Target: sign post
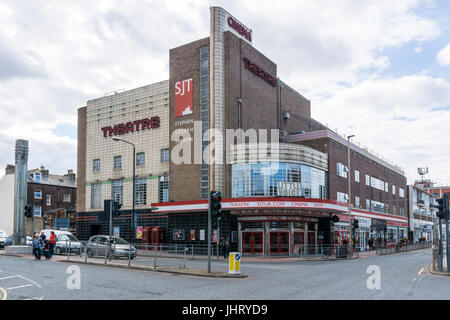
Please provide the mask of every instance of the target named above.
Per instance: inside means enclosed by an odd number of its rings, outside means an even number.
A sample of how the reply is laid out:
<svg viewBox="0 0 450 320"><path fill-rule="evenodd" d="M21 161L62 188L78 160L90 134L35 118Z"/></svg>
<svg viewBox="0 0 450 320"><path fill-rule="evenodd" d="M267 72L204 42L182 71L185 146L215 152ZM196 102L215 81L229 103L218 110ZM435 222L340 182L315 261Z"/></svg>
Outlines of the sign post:
<svg viewBox="0 0 450 320"><path fill-rule="evenodd" d="M232 252L234 253L230 253L229 258L229 274L240 274L240 262L241 254L237 252Z"/></svg>

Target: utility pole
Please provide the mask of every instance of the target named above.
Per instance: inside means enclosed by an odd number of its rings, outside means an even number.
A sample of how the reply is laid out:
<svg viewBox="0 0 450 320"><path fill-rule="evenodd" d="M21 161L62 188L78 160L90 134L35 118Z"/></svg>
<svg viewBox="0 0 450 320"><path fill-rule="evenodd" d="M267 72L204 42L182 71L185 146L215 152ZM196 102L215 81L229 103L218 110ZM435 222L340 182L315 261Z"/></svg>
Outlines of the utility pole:
<svg viewBox="0 0 450 320"><path fill-rule="evenodd" d="M348 191L348 195L349 207L348 205L349 214L348 212L349 218L349 229L350 227L349 234L349 244L348 244L350 249L351 255L349 254L351 256L353 255L352 242L352 224L351 211L352 207L351 196L351 178L350 153L350 138L354 137L356 135L349 135L351 136L347 136L348 142Z"/></svg>
<svg viewBox="0 0 450 320"><path fill-rule="evenodd" d="M14 205L15 209L13 241L14 245L25 245L26 243L25 239L26 235L26 227L24 211L27 204L27 173L28 151L28 140L16 140L15 153L15 160ZM34 215L33 211L32 215Z"/></svg>

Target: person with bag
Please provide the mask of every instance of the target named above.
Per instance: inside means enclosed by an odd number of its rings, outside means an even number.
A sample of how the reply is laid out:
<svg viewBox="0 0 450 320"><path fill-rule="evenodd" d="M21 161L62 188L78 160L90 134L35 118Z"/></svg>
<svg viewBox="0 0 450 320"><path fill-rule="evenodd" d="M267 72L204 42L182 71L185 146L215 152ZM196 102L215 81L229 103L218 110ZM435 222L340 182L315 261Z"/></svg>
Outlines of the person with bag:
<svg viewBox="0 0 450 320"><path fill-rule="evenodd" d="M44 257L45 255L46 260L52 259L51 258L50 245L49 240L44 240L42 249L43 253Z"/></svg>

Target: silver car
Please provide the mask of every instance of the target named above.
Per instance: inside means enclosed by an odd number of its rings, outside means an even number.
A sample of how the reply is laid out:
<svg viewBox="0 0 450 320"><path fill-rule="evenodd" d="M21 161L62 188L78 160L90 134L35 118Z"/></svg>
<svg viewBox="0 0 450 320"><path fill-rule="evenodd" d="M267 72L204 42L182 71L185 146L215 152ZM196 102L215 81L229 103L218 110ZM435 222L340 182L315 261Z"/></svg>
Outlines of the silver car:
<svg viewBox="0 0 450 320"><path fill-rule="evenodd" d="M136 257L136 251L135 247L131 246L131 252L130 249L130 244L122 238L115 236L111 237L111 244L109 244L109 236L101 235L97 235L90 238L86 245L86 252L89 257L98 256L104 257L107 256L113 258L125 257L126 258L130 257L132 259Z"/></svg>

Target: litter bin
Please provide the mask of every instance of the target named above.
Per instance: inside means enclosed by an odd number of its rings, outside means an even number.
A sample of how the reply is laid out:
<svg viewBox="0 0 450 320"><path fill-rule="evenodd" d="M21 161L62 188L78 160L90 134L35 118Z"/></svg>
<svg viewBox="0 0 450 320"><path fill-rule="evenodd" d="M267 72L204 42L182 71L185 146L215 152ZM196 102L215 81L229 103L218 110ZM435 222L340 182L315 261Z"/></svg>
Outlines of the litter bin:
<svg viewBox="0 0 450 320"><path fill-rule="evenodd" d="M346 258L348 257L347 246L337 246L336 251L336 258Z"/></svg>

